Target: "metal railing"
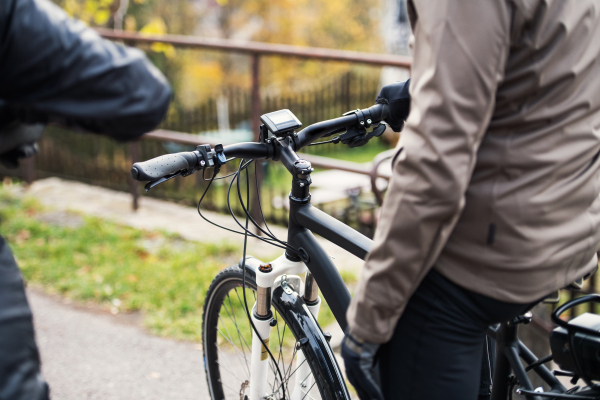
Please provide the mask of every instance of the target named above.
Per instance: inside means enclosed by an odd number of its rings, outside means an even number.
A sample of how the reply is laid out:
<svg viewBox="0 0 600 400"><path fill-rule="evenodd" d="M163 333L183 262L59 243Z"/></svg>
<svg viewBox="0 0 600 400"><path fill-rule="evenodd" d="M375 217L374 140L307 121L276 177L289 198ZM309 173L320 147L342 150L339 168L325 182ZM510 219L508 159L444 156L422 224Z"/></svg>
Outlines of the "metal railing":
<svg viewBox="0 0 600 400"><path fill-rule="evenodd" d="M228 39L210 38L176 35L151 35L105 29L96 29L102 37L113 40L120 40L126 43L158 43L169 44L174 46L201 49L209 49L246 54L250 55L251 73L251 127L257 138L260 124L261 107L260 84L260 57L265 56L275 56L326 61L349 62L380 66L392 66L406 68L410 68L411 62L411 57L384 54L359 52L320 48L253 42L247 42Z"/></svg>
<svg viewBox="0 0 600 400"><path fill-rule="evenodd" d="M251 72L251 129L257 141L259 132L261 109L260 80L260 59L264 56L274 56L325 61L330 62L348 62L379 66L391 66L405 68L410 68L411 62L411 57L386 54L370 53L320 48L253 42L249 42L215 38L206 38L176 35L149 35L132 32L96 29L102 37L113 40L118 40L131 44L144 43L148 44L157 43L169 44L178 47L218 50L222 51L246 54L250 56ZM305 155L314 165L325 168L338 169L364 174L362 166L336 160L327 160L323 157ZM193 138L177 132L169 132L162 130L158 130L142 137L189 144L201 144L197 136ZM133 198L133 208L138 209L138 192L137 183L130 178L130 188ZM132 162L138 161L139 149L134 141L129 149L132 156ZM259 210L254 208L250 210L257 219ZM251 203L257 204L256 197ZM260 175L257 180L262 181ZM366 173L371 175L370 171Z"/></svg>

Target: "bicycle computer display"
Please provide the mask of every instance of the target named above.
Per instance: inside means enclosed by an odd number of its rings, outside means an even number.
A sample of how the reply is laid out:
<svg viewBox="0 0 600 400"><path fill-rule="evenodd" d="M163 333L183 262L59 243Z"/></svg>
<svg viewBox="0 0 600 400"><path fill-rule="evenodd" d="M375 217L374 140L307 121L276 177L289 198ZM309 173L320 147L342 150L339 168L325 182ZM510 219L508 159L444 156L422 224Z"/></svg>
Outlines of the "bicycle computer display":
<svg viewBox="0 0 600 400"><path fill-rule="evenodd" d="M260 119L266 125L268 129L273 135L278 136L294 131L294 130L299 128L303 125L291 111L287 109L277 111L273 112L262 115Z"/></svg>

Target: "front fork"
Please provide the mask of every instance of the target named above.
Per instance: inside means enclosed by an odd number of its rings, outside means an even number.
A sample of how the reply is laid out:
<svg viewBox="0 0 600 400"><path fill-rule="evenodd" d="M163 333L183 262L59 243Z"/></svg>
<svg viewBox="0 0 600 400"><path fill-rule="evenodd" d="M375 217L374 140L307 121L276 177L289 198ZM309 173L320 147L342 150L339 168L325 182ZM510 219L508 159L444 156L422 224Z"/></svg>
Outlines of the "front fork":
<svg viewBox="0 0 600 400"><path fill-rule="evenodd" d="M257 286L257 299L252 311L251 317L256 331L252 331L251 375L250 380L250 400L257 400L265 398L268 388L268 384L267 380L269 356L267 349L269 346L271 323L273 319L273 315L271 311L271 287L265 287ZM260 335L262 342L257 335L256 330Z"/></svg>
<svg viewBox="0 0 600 400"><path fill-rule="evenodd" d="M262 264L257 270L257 298L251 314L252 321L261 338L262 342L253 329L252 340L250 391L249 400L261 400L270 398L270 388L267 380L269 367L269 355L266 349L269 345L273 316L271 309L271 286L266 286L269 280L263 279L273 275L273 270L270 264ZM313 385L310 367L305 361L305 357L298 343L296 343L296 364L291 371L294 371L295 378L292 385L286 384L287 388L291 394L291 400L301 400ZM304 300L313 317L317 320L321 302L318 294L318 287L312 274L307 271L304 286ZM281 284L284 290L291 290L283 278ZM276 368L274 368L276 382L281 383ZM281 373L285 376L285 372L280 365ZM261 278L259 274L264 274ZM265 286L261 286L262 282Z"/></svg>
<svg viewBox="0 0 600 400"><path fill-rule="evenodd" d="M304 354L300 347L301 347L299 341L296 345L297 356L296 361L297 370L292 393L291 400L299 400L304 399L306 394L312 386L313 380L309 364L306 362ZM312 315L317 320L321 303L321 299L318 295L318 287L313 275L307 271L305 281L304 301Z"/></svg>

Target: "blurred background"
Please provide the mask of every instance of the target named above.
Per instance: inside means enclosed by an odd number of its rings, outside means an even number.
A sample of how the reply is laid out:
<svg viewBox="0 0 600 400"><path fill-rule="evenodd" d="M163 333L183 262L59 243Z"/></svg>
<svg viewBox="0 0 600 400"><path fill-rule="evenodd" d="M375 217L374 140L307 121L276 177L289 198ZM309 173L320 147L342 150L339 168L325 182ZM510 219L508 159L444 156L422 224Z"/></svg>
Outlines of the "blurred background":
<svg viewBox="0 0 600 400"><path fill-rule="evenodd" d="M131 163L171 152L188 150L201 143L229 143L256 139L258 115L288 107L305 125L337 117L347 111L372 106L381 86L408 78L410 28L403 0L52 0L72 16L99 30L103 35L140 48L167 77L175 94L170 110L158 130L133 143L118 143L104 137L76 133L57 127L48 127L40 144L40 153L14 170L0 168L0 233L6 237L22 269L35 315L45 374L57 399L104 398L204 398L208 394L197 376L203 371L199 349L202 308L209 283L222 268L239 260L241 240L203 223L193 208L208 184L201 174L174 179L146 193L130 177ZM388 161L399 136L390 131L360 148L350 149L342 143L311 147L302 151L315 167L312 189L312 203L371 238L376 228L378 211L391 172ZM290 178L288 172L275 163L257 163L264 217L284 239ZM215 181L202 204L211 219L224 224L228 222L227 181ZM546 353L548 330L548 306L542 305L524 335L536 352ZM351 291L359 276L363 262L331 246L325 248L333 257ZM335 348L343 336L325 303L318 322L335 335L332 344ZM277 249L255 246L251 253L266 260L279 256ZM161 342L130 329L131 324L155 335L178 339L185 342ZM265 44L267 52L238 50L251 41ZM132 39L132 34L144 36L182 35L148 41ZM302 46L280 54L271 45ZM235 195L231 197L233 212L243 215ZM337 51L345 51L346 61L332 60ZM596 292L594 280L585 284L585 291ZM565 291L563 300L581 295ZM302 49L302 57L289 55ZM198 46L183 45L187 39Z"/></svg>
<svg viewBox="0 0 600 400"><path fill-rule="evenodd" d="M173 87L174 100L158 135L130 146L116 143L101 137L83 137L56 127L48 128L42 141L40 154L17 172L0 170L3 175L17 176L29 182L51 175L135 193L141 190L127 180L132 161L145 160L162 154L192 148L189 143L173 140L173 132L197 135L202 138L199 143L226 143L255 140L257 115L285 108L290 109L306 126L319 121L337 117L348 110L372 106L381 85L409 78L409 69L385 65L382 53L408 57L409 24L404 0L337 0L333 1L295 0L268 1L260 0L53 0L70 15L93 27L146 35L180 35L229 40L239 45L246 41L302 46L308 54L302 57L256 53L246 54L225 49L192 48L173 43L126 41L129 45L140 47L166 76ZM370 176L372 161L376 155L395 146L399 136L390 131L380 138L359 149L349 149L343 145L327 145L308 148L304 152L328 158L316 164L317 172L337 169L336 159L351 162L343 173L332 172L315 181L313 201L369 236L373 233L381 193L372 194L375 181ZM262 163L260 173L267 221L285 225L289 179L279 166ZM205 187L202 179L173 180L148 194L190 205L194 204ZM356 51L363 62L342 62L323 59L314 48ZM209 209L227 211L224 195L217 188L207 195L204 204ZM380 189L385 189L386 181L380 178L377 183Z"/></svg>

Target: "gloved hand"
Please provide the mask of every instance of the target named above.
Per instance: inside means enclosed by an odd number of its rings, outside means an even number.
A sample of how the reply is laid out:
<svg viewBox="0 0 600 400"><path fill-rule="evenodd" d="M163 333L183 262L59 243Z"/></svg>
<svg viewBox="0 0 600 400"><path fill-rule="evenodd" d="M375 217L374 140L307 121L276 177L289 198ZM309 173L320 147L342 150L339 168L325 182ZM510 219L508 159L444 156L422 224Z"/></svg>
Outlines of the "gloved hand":
<svg viewBox="0 0 600 400"><path fill-rule="evenodd" d="M380 345L365 342L353 337L347 331L342 343L341 352L345 365L347 377L356 390L358 395L361 400L383 400L383 396L380 387L379 370L376 366L376 358Z"/></svg>
<svg viewBox="0 0 600 400"><path fill-rule="evenodd" d="M389 108L389 115L385 120L395 132L399 132L403 129L404 123L410 111L410 97L409 90L410 78L406 82L398 82L385 86L381 89L380 93L376 99L376 104L388 104Z"/></svg>
<svg viewBox="0 0 600 400"><path fill-rule="evenodd" d="M45 126L41 124L26 124L14 121L6 125L0 127L0 163L6 167L11 168L17 168L19 159L31 157L37 153L38 149L36 142L41 136L44 130Z"/></svg>

